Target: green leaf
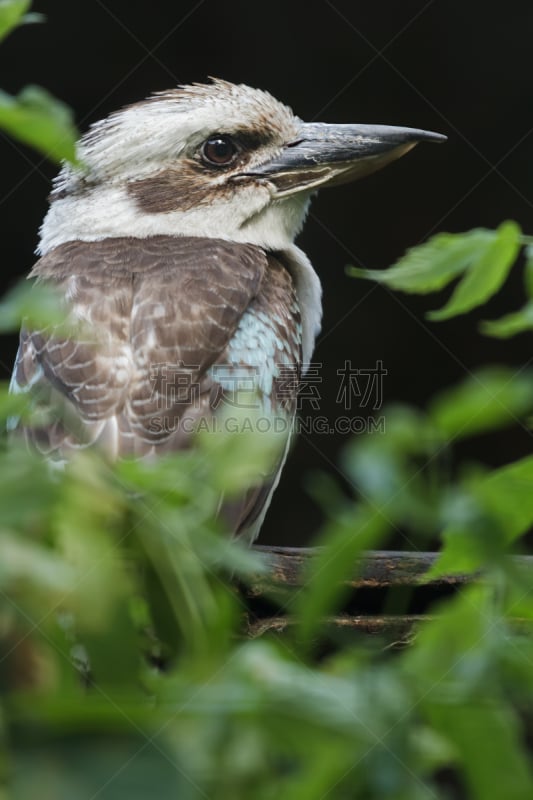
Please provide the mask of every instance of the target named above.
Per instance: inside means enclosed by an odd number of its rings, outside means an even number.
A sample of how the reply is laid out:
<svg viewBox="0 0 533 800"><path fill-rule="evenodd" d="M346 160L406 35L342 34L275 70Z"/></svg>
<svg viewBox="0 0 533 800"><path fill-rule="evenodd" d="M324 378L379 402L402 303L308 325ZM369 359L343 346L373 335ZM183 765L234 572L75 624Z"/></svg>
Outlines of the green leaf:
<svg viewBox="0 0 533 800"><path fill-rule="evenodd" d="M432 705L430 717L437 730L448 738L455 746L458 760L461 764L472 800L487 800L491 798L505 798L509 800L522 800L533 795L533 779L521 735L521 727L516 715L510 708L489 701L477 703Z"/></svg>
<svg viewBox="0 0 533 800"><path fill-rule="evenodd" d="M276 467L286 447L291 424L290 420L271 419L260 414L256 398L251 398L247 410L244 398L242 406L219 414L216 425L208 426L199 430L197 439L204 454L209 460L209 467L213 485L231 495L258 483ZM276 422L281 423L276 430Z"/></svg>
<svg viewBox="0 0 533 800"><path fill-rule="evenodd" d="M33 147L52 160L60 163L65 160L76 163L75 143L78 137L71 110L64 104L56 99L45 90L36 86L27 86L15 98L0 91L0 127L12 136L25 144Z"/></svg>
<svg viewBox="0 0 533 800"><path fill-rule="evenodd" d="M463 438L489 430L493 430L515 422L533 408L533 372L525 370L519 371L503 367L491 367L479 371L457 386L442 392L430 403L429 414L431 420L447 439Z"/></svg>
<svg viewBox="0 0 533 800"><path fill-rule="evenodd" d="M481 332L487 335L503 339L508 338L521 333L533 330L533 246L529 244L526 248L526 260L524 268L524 285L527 296L529 300L521 309L495 320L481 322L480 327Z"/></svg>
<svg viewBox="0 0 533 800"><path fill-rule="evenodd" d="M510 543L528 530L533 523L533 457L527 457L493 471L482 480L477 490L477 495L482 501L486 510L499 522L505 533L506 542Z"/></svg>
<svg viewBox="0 0 533 800"><path fill-rule="evenodd" d="M24 15L20 23L20 24L25 25L30 24L41 23L45 21L47 17L43 14L38 12L31 12L33 13L28 13Z"/></svg>
<svg viewBox="0 0 533 800"><path fill-rule="evenodd" d="M356 277L374 280L392 288L415 294L424 294L440 290L467 268L470 263L477 258L479 253L489 246L494 240L496 233L486 229L476 229L469 232L460 234L441 233L431 238L428 242L408 250L405 256L387 270L369 270L352 267L347 268L348 274Z"/></svg>
<svg viewBox="0 0 533 800"><path fill-rule="evenodd" d="M29 8L31 4L31 0L0 0L0 42L16 27L24 21L23 16Z"/></svg>
<svg viewBox="0 0 533 800"><path fill-rule="evenodd" d="M525 250L526 260L524 270L524 284L525 288L528 298L533 299L533 245L528 245Z"/></svg>
<svg viewBox="0 0 533 800"><path fill-rule="evenodd" d="M1 453L0 462L0 473L2 477L0 484L0 494L1 524L14 530L22 530L27 535L28 530L38 530L47 523L60 489L58 482L53 480L49 472L43 468L42 459L19 443L14 442L10 448Z"/></svg>
<svg viewBox="0 0 533 800"><path fill-rule="evenodd" d="M98 798L102 800L144 800L149 797L157 797L163 800L196 800L207 795L195 788L194 783L187 776L187 770L179 765L178 758L160 738L154 742L148 732L136 734L137 724L130 722L131 735L110 735L111 725L95 736L70 731L63 737L42 736L42 742L19 745L13 764L13 799L20 800L38 796L46 800L72 800L76 798Z"/></svg>
<svg viewBox="0 0 533 800"><path fill-rule="evenodd" d="M20 281L0 302L0 333L17 331L23 322L33 328L45 328L49 326L65 326L65 333L73 333L72 326L66 326L66 312L57 289L49 285L30 281Z"/></svg>
<svg viewBox="0 0 533 800"><path fill-rule="evenodd" d="M421 627L410 650L406 652L404 661L407 672L417 684L417 689L429 703L438 702L443 697L456 703L465 702L470 698L493 689L494 677L491 667L491 660L497 649L499 631L490 612L492 597L490 587L484 584L466 586L447 602L433 609L434 616L431 622Z"/></svg>
<svg viewBox="0 0 533 800"><path fill-rule="evenodd" d="M424 576L423 583L448 575L470 575L478 572L490 562L494 563L505 555L506 543L500 527L484 511L475 498L466 494L455 496L443 503L442 516L454 518L452 522L442 533L443 547L438 559Z"/></svg>
<svg viewBox="0 0 533 800"><path fill-rule="evenodd" d="M431 312L427 315L430 320L444 320L467 312L484 303L497 292L504 282L518 254L521 244L521 232L519 226L511 220L499 226L495 238L487 244L486 248L480 248L476 258L459 284L448 302L442 309Z"/></svg>
<svg viewBox="0 0 533 800"><path fill-rule="evenodd" d="M380 512L361 507L340 516L328 524L317 544L325 544L310 562L305 574L304 587L296 596L290 608L294 612L298 621L297 632L298 641L308 647L320 626L324 624L326 615L333 613L350 590L347 582L353 575L357 559L365 549L375 547L388 528L388 522Z"/></svg>
<svg viewBox="0 0 533 800"><path fill-rule="evenodd" d="M521 309L517 311L506 315L496 320L484 321L480 322L480 331L486 335L498 338L505 339L521 333L533 330L533 302L530 302Z"/></svg>
<svg viewBox="0 0 533 800"><path fill-rule="evenodd" d="M424 578L430 580L446 574L472 573L491 562L499 562L511 543L528 531L533 524L533 457L528 457L497 470L475 481L449 499L443 510L444 515L449 523L442 535L444 547L437 561Z"/></svg>
<svg viewBox="0 0 533 800"><path fill-rule="evenodd" d="M16 581L30 582L34 590L42 588L51 592L60 597L67 591L72 589L74 575L68 564L60 558L59 554L40 545L27 541L7 532L0 531L0 585L4 590Z"/></svg>

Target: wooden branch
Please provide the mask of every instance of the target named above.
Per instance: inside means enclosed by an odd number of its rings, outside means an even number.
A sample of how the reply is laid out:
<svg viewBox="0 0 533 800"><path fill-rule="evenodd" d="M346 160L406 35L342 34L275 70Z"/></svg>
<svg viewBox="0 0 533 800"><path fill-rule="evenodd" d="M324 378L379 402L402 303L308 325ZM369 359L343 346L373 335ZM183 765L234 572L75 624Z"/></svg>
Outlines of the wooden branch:
<svg viewBox="0 0 533 800"><path fill-rule="evenodd" d="M348 584L354 588L384 588L394 586L416 586L437 560L439 554L430 552L372 551L367 551L359 563L354 565L353 575ZM257 546L254 549L262 554L268 570L268 575L258 579L257 588L260 592L265 582L290 587L302 586L302 573L307 562L318 552L318 548L304 548ZM472 576L458 574L445 576L426 583L430 586L458 586L472 581ZM528 560L533 569L533 557L520 557Z"/></svg>
<svg viewBox="0 0 533 800"><path fill-rule="evenodd" d="M405 642L412 633L416 625L427 619L426 615L409 615L387 616L360 615L355 616L344 614L326 619L326 627L343 628L359 633L370 634L383 634L389 639L394 639ZM248 634L252 639L269 632L282 633L296 623L291 616L273 616L251 621L248 626Z"/></svg>
<svg viewBox="0 0 533 800"><path fill-rule="evenodd" d="M352 590L342 613L325 621L325 628L346 629L361 633L381 634L396 646L408 641L417 625L428 618L426 611L430 610L436 599L454 592L466 584L482 579L482 575L447 575L425 582L424 578L440 554L428 552L367 551L353 567L353 573L347 584ZM267 568L266 573L258 576L245 590L249 611L248 634L254 638L268 631L281 634L295 624L289 613L291 591L303 587L306 566L318 552L318 548L304 548L256 546L255 550L261 553ZM398 614L390 613L390 603L384 604L389 590L402 591L408 602L402 604ZM533 573L533 556L514 556L511 561ZM382 611L385 606L388 610L387 615Z"/></svg>

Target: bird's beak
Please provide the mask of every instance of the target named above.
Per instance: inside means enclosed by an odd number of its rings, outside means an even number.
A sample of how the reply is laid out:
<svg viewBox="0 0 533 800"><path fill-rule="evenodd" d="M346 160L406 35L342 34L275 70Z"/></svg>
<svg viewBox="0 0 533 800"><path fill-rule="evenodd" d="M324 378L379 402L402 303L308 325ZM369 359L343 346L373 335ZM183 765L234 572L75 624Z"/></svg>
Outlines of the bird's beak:
<svg viewBox="0 0 533 800"><path fill-rule="evenodd" d="M406 153L420 141L445 142L447 137L437 133L417 129L379 125L356 125L344 124L304 123L301 128L301 135L294 141L288 144L277 157L246 172L242 177L266 180L272 188L274 197L279 198L303 191L312 191L326 185L336 185L356 180L381 168Z"/></svg>

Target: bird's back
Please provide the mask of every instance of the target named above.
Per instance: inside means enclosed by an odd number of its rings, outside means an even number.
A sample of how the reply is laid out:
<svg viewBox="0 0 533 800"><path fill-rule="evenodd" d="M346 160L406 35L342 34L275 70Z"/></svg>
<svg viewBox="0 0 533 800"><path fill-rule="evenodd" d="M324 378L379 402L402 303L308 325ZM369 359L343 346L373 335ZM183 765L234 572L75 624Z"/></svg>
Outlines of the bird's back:
<svg viewBox="0 0 533 800"><path fill-rule="evenodd" d="M228 406L251 403L265 413L294 410L295 388L287 391L286 373L298 372L301 361L301 332L298 306L290 274L278 258L254 246L230 244L221 240L157 236L146 239L109 239L98 242L73 242L60 246L38 261L32 274L39 279L54 282L67 301L74 332L67 337L54 329L22 331L13 382L18 391L31 389L46 406L61 405L63 414L50 426L25 429L26 436L46 454L67 456L68 450L96 442L112 456L141 455L182 447L188 442L197 422Z"/></svg>

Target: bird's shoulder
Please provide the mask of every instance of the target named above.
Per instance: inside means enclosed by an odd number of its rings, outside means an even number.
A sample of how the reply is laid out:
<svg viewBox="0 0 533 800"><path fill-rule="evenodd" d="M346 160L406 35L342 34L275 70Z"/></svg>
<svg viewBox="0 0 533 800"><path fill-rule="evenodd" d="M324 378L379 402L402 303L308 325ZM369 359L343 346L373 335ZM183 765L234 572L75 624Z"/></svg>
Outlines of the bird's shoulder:
<svg viewBox="0 0 533 800"><path fill-rule="evenodd" d="M217 238L161 235L145 237L109 237L91 241L75 240L64 242L40 257L29 276L56 282L61 282L74 274L87 276L93 280L107 281L120 278L131 280L131 276L162 276L179 278L180 274L190 269L202 272L231 272L242 277L249 275L260 281L267 264L267 257L263 249L251 244L236 243Z"/></svg>
<svg viewBox="0 0 533 800"><path fill-rule="evenodd" d="M195 413L208 413L221 377L211 370L216 365L250 364L258 369L272 391L273 370L278 362L300 360L298 334L299 320L292 279L281 259L252 245L237 245L225 241L161 236L143 240L131 239L65 243L41 258L31 274L39 280L55 283L65 298L74 323L81 325L82 336L67 336L60 330L23 330L13 381L19 391L36 390L64 397L90 430L89 441L99 437L106 420L117 418L125 429L119 436L141 438L149 445L169 436L170 422L162 432L150 428L152 418L158 415L173 420L190 411L188 398L184 402L168 390L183 383L198 387L202 400Z"/></svg>

